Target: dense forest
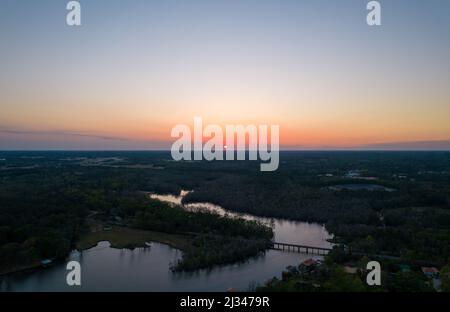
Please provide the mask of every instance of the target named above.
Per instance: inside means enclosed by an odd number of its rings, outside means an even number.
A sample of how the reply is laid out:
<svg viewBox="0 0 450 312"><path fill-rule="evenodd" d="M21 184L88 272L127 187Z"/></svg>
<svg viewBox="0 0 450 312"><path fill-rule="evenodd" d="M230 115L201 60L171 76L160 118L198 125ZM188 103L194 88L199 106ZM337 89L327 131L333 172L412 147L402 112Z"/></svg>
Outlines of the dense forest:
<svg viewBox="0 0 450 312"><path fill-rule="evenodd" d="M56 152L57 158L49 158L38 156L9 156L8 167L1 167L0 172L1 181L0 190L0 272L6 272L26 267L43 259L61 259L65 257L82 235L90 230L87 221L103 224L117 224L134 228L186 235L193 244L183 255L183 259L174 265L174 270L190 270L244 260L265 251L268 247L273 234L272 229L255 221L227 218L207 212L188 212L179 207L172 207L165 203L150 199L142 189L149 190L159 189L151 186L152 180L149 180L150 186L138 185L146 182L137 168L114 168L99 166L71 165L65 166L60 154Z"/></svg>
<svg viewBox="0 0 450 312"><path fill-rule="evenodd" d="M261 224L228 219L205 213L192 213L148 199L145 192L177 194L182 190L193 190L183 201L188 202L210 202L231 210L266 216L323 223L335 236L335 241L362 252L388 254L407 258L428 260L444 265L450 260L450 153L440 152L282 152L279 170L272 172L259 172L259 162L244 161L200 162L173 162L168 152L0 152L0 266L5 271L12 266L18 267L39 259L64 257L83 233L90 230L85 222L91 218L106 223L118 220L124 225L148 230L183 233L193 237L193 250L177 267L181 269L189 269L236 261L255 255L266 248L272 232Z"/></svg>
<svg viewBox="0 0 450 312"><path fill-rule="evenodd" d="M366 281L368 272L366 269L369 261L369 257L350 255L339 250L340 249L335 249L325 257L324 261L319 261L312 266L308 267L301 263L297 265L287 267L282 273L281 279L275 277L267 281L265 284L256 286L255 290L261 292L436 292L436 285L432 279L424 275L419 265L407 265L396 260L388 259L377 259L380 263L382 269L381 276L381 285L377 286L369 286ZM440 278L439 291L450 292L450 266L446 266L441 269Z"/></svg>
<svg viewBox="0 0 450 312"><path fill-rule="evenodd" d="M264 216L276 217L323 223L336 237L337 242L345 243L355 250L370 253L382 253L414 259L434 260L442 265L450 260L450 153L404 152L311 152L298 153L282 153L280 169L273 173L262 173L246 168L231 168L214 179L207 181L197 188L185 198L186 202L210 202L232 210ZM371 186L375 184L384 187L389 191L378 189L373 190L362 188L336 190L330 187L336 185L352 185Z"/></svg>

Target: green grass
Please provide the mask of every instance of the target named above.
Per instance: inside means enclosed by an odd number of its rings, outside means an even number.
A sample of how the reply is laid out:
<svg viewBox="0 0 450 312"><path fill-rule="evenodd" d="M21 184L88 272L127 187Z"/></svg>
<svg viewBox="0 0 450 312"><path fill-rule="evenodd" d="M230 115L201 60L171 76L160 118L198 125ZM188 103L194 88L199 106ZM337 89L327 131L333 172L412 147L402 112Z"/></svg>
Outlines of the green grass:
<svg viewBox="0 0 450 312"><path fill-rule="evenodd" d="M91 248L97 245L101 241L109 241L112 248L131 248L144 247L146 242L157 242L166 244L183 251L188 251L192 249L191 238L186 236L174 234L170 234L159 232L141 230L122 227L113 227L112 230L91 232L81 237L77 244L77 250L83 250Z"/></svg>

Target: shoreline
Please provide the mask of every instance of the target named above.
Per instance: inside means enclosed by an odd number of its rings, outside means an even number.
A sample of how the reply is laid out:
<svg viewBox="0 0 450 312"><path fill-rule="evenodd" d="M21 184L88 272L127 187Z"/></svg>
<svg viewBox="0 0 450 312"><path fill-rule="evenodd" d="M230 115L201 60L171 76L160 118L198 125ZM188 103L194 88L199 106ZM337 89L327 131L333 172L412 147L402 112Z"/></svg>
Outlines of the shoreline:
<svg viewBox="0 0 450 312"><path fill-rule="evenodd" d="M105 241L110 242L110 248L121 249L149 248L146 244L153 242L167 245L173 248L184 252L191 248L190 244L190 240L188 236L177 234L170 234L159 232L142 230L119 226L115 226L110 230L107 231L103 230L94 232L89 232L82 236L71 251L76 250L80 252L96 247L100 242ZM47 268L38 261L33 261L32 263L0 271L0 277L4 277L10 275L43 269Z"/></svg>
<svg viewBox="0 0 450 312"><path fill-rule="evenodd" d="M127 249L144 248L148 247L146 243L154 242L164 244L176 249L183 251L185 251L191 248L191 241L189 237L181 234L171 234L160 232L143 230L120 226L114 226L109 230L105 230L88 233L81 237L77 243L75 249L79 251L87 250L96 246L102 241L108 241L111 248L120 249Z"/></svg>
<svg viewBox="0 0 450 312"><path fill-rule="evenodd" d="M41 268L46 268L39 262L34 262L31 264L29 264L14 268L5 270L4 271L0 271L0 277L2 277L18 273L37 270Z"/></svg>

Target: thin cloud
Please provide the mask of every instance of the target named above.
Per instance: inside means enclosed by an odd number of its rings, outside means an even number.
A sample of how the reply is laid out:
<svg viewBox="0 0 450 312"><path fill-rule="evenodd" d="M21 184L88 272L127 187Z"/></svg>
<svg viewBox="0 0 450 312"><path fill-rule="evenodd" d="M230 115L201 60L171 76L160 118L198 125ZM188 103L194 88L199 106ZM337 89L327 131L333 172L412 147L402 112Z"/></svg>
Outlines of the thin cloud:
<svg viewBox="0 0 450 312"><path fill-rule="evenodd" d="M395 142L385 142L369 144L353 145L346 146L332 145L315 145L311 146L305 145L287 145L281 146L281 149L286 150L360 150L364 151L377 150L383 151L381 150L396 150L400 151L404 150L406 151L423 150L450 151L450 140L430 140L428 141L417 141Z"/></svg>
<svg viewBox="0 0 450 312"><path fill-rule="evenodd" d="M66 136L81 137L97 139L105 140L126 141L130 140L127 138L111 136L93 134L76 132L66 131L40 131L20 130L14 129L0 128L0 133L12 134L19 135L47 135Z"/></svg>
<svg viewBox="0 0 450 312"><path fill-rule="evenodd" d="M399 142L383 143L366 145L363 147L370 149L370 148L377 149L389 149L412 150L450 150L450 140L430 140L428 141L421 141Z"/></svg>

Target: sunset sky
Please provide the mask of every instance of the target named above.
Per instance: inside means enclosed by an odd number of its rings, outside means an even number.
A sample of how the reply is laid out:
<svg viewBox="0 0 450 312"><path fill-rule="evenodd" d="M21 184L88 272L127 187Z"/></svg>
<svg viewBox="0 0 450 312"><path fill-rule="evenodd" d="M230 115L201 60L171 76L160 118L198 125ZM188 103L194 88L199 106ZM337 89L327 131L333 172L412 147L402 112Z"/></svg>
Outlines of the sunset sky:
<svg viewBox="0 0 450 312"><path fill-rule="evenodd" d="M65 24L67 0L0 0L0 149L165 149L171 146L170 130L178 123L192 124L194 116L203 116L204 123L231 124L280 124L281 145L287 149L383 148L390 149L450 149L450 0L408 0L382 1L382 27L369 27L366 23L366 0L126 0L82 0L82 27L70 27Z"/></svg>

